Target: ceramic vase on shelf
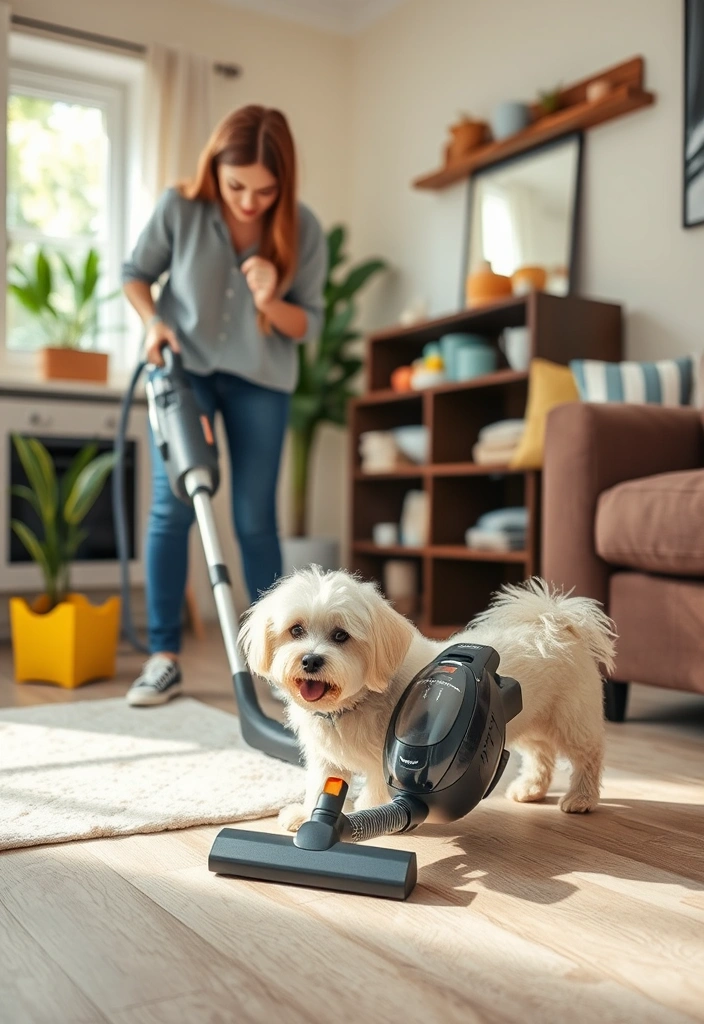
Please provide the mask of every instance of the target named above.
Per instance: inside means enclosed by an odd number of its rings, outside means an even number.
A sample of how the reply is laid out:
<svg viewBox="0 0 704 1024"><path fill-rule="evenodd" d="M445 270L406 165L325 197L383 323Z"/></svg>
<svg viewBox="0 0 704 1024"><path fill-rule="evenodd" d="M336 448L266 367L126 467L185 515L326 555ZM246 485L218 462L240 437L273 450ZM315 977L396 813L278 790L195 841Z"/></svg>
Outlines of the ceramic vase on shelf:
<svg viewBox="0 0 704 1024"><path fill-rule="evenodd" d="M544 290L547 280L547 272L544 267L536 266L521 266L511 275L512 288L514 295L524 295L534 291L540 291Z"/></svg>
<svg viewBox="0 0 704 1024"><path fill-rule="evenodd" d="M512 295L512 288L511 277L495 274L492 269L491 265L488 261L484 261L467 277L466 294L467 306L471 308L490 304Z"/></svg>
<svg viewBox="0 0 704 1024"><path fill-rule="evenodd" d="M531 119L530 108L524 103L513 101L506 101L496 106L492 112L491 121L491 127L494 138L498 141L509 137L521 131L529 125Z"/></svg>

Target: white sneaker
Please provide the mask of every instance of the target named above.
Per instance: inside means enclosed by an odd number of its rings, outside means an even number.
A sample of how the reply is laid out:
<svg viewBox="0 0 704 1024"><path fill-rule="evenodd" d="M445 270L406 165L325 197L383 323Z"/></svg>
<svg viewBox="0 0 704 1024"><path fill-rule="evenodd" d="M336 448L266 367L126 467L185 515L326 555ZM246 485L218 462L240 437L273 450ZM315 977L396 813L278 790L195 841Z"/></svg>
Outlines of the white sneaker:
<svg viewBox="0 0 704 1024"><path fill-rule="evenodd" d="M152 655L143 666L142 672L132 685L126 695L127 702L132 706L149 706L165 703L182 692L182 678L179 665L171 659L162 655Z"/></svg>

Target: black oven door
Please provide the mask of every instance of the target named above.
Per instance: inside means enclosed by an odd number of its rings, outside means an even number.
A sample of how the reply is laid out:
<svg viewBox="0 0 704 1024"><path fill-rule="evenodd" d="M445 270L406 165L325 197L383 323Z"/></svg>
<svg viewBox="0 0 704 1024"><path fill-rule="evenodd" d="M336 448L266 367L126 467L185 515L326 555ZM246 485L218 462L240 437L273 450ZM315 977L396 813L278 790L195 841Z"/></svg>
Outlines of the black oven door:
<svg viewBox="0 0 704 1024"><path fill-rule="evenodd" d="M112 474L110 474L99 496L81 524L88 534L77 550L75 561L80 562L114 561L118 559L117 539L112 507ZM73 459L88 443L94 443L98 450L97 454L112 451L114 443L109 439L98 439L94 441L85 437L78 438L37 435L37 439L46 447L53 462L59 479L65 473ZM126 441L124 454L125 498L129 559L135 560L136 472L136 446L134 441ZM13 494L10 500L10 519L19 519L35 532L39 539L43 539L43 530L38 516L26 500ZM13 444L8 440L10 447L10 469L11 485L28 485L28 480ZM31 561L27 550L10 527L9 554L12 565Z"/></svg>

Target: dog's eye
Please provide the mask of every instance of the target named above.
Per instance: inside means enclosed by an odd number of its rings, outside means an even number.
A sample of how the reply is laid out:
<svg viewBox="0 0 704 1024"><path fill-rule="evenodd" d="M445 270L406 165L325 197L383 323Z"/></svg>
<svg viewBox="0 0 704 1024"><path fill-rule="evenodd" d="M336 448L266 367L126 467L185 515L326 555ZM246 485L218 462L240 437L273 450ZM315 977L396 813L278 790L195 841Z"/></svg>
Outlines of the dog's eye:
<svg viewBox="0 0 704 1024"><path fill-rule="evenodd" d="M296 624L291 627L290 631L290 635L295 638L300 638L305 635L305 631L304 627L300 624Z"/></svg>
<svg viewBox="0 0 704 1024"><path fill-rule="evenodd" d="M349 639L349 634L345 631L341 629L335 630L332 635L332 638L335 643L341 644L345 642Z"/></svg>

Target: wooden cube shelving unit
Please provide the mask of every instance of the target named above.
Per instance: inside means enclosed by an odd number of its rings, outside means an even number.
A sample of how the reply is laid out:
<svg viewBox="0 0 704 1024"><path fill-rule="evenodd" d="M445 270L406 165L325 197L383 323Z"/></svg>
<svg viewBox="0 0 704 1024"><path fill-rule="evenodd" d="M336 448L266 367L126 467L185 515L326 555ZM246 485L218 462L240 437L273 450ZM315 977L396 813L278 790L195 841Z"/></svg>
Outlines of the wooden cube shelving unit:
<svg viewBox="0 0 704 1024"><path fill-rule="evenodd" d="M472 460L472 449L482 427L499 420L524 416L528 390L528 373L510 370L497 343L505 327L526 326L529 331L531 358L541 357L564 365L576 357L619 361L622 357L622 313L620 305L577 297L533 293L477 309L467 309L455 315L371 335L367 340L367 391L350 404L350 463L352 504L350 547L351 569L383 585L383 566L388 558L410 559L416 566L419 585L419 608L414 620L426 635L443 638L460 628L487 605L492 593L505 582L518 582L540 572L540 504L541 474L537 471L514 471L503 465L476 465ZM498 350L498 371L479 378L418 391L399 393L389 387L393 370L418 358L427 343L439 340L443 334L460 331L480 334ZM429 430L429 462L382 473L362 472L358 441L362 432L423 423ZM491 552L467 549L464 534L483 512L516 505L528 508L528 535L525 551ZM424 490L429 500L429 538L424 548L378 547L372 541L373 525L383 521L399 522L405 494L412 489Z"/></svg>

